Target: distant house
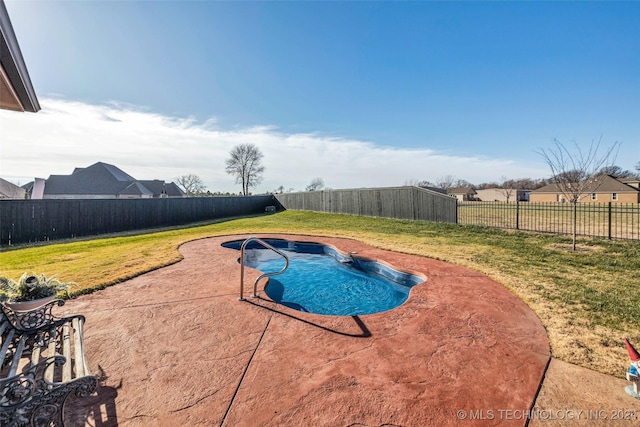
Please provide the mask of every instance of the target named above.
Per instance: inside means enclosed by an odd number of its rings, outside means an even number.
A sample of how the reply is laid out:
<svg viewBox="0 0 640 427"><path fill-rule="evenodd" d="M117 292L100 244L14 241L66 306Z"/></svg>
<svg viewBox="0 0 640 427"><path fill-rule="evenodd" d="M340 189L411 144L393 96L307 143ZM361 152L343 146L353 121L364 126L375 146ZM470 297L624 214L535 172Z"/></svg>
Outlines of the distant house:
<svg viewBox="0 0 640 427"><path fill-rule="evenodd" d="M640 179L636 178L618 178L618 182L619 181L623 183L632 187L640 190Z"/></svg>
<svg viewBox="0 0 640 427"><path fill-rule="evenodd" d="M458 199L458 201L471 201L476 200L476 191L471 187L459 187L455 188L451 188L447 190L447 194Z"/></svg>
<svg viewBox="0 0 640 427"><path fill-rule="evenodd" d="M26 199L26 193L25 189L1 178L0 179L0 199Z"/></svg>
<svg viewBox="0 0 640 427"><path fill-rule="evenodd" d="M618 179L609 175L601 175L588 184L583 195L578 203L640 203L640 180L632 179ZM557 184L551 184L530 192L530 202L569 202L566 195L563 194Z"/></svg>
<svg viewBox="0 0 640 427"><path fill-rule="evenodd" d="M139 182L154 193L154 197L184 197L185 195L184 191L176 184L173 182L167 183L163 181L159 180L144 180Z"/></svg>
<svg viewBox="0 0 640 427"><path fill-rule="evenodd" d="M160 180L139 181L115 166L103 162L99 162L85 168L76 168L71 175L52 175L44 181L44 189L40 192L43 199L91 199L124 198L185 197L184 193L178 186L173 183L168 184ZM34 190L31 198L40 198Z"/></svg>
<svg viewBox="0 0 640 427"><path fill-rule="evenodd" d="M528 191L515 189L491 188L486 189L476 190L476 200L483 201L495 201L506 202L527 201Z"/></svg>
<svg viewBox="0 0 640 427"><path fill-rule="evenodd" d="M27 199L43 199L44 189L45 184L46 180L42 178L35 178L35 180L26 184L21 187L25 189Z"/></svg>

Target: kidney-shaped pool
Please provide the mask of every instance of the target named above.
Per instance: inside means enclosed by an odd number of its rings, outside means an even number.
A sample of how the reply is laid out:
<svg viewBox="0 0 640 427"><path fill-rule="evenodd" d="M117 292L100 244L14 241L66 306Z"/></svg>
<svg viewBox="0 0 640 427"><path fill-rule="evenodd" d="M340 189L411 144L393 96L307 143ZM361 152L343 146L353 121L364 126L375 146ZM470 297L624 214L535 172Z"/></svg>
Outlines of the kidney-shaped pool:
<svg viewBox="0 0 640 427"><path fill-rule="evenodd" d="M426 280L420 276L396 270L385 264L352 255L345 255L330 246L312 242L294 242L281 239L261 239L266 243L283 252L289 257L289 268L281 275L270 277L264 291L273 301L294 309L315 314L348 316L371 314L390 310L399 306L408 300L410 288ZM257 269L264 273L280 271L286 262L279 254L262 246L257 241L250 241L245 248L245 265ZM222 243L223 247L240 250L244 239Z"/></svg>

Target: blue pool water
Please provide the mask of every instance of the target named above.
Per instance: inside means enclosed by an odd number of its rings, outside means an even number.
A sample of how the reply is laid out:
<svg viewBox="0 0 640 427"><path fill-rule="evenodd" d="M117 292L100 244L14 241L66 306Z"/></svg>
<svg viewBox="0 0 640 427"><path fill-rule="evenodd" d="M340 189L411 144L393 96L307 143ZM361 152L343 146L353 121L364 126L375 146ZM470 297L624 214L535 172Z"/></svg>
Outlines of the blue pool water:
<svg viewBox="0 0 640 427"><path fill-rule="evenodd" d="M287 254L290 260L289 267L285 273L270 277L265 290L266 294L273 300L288 307L307 312L328 315L358 315L371 314L390 310L404 303L408 298L411 287L424 281L421 277L395 270L386 265L373 261L359 258L355 256L351 259L328 246L316 243L294 242L278 239L262 239L267 243ZM276 253L261 246L256 242L251 242L245 250L245 265L267 273L281 270L285 263L282 257ZM227 248L240 249L243 239L223 244Z"/></svg>

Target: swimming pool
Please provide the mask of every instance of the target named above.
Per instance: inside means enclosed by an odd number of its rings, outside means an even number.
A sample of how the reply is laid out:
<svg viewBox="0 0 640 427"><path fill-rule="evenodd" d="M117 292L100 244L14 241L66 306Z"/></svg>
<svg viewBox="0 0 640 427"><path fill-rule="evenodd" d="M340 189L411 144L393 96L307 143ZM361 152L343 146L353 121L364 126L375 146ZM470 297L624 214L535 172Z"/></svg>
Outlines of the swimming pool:
<svg viewBox="0 0 640 427"><path fill-rule="evenodd" d="M408 300L410 288L425 281L422 277L396 270L384 264L355 256L344 255L330 246L312 242L293 242L281 239L261 239L270 245L286 254L290 258L289 267L283 274L269 278L265 292L273 301L297 310L326 315L361 315L377 313L393 309ZM280 255L252 241L245 247L245 265L257 269L264 273L279 271L284 267L285 261ZM221 246L239 250L244 240L234 240Z"/></svg>

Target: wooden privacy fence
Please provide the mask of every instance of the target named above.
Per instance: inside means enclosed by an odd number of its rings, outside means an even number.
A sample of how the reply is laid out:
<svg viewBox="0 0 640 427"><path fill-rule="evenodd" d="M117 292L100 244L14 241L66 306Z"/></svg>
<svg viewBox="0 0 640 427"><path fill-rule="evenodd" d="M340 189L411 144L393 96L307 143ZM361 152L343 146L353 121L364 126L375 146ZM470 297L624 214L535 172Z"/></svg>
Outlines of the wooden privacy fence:
<svg viewBox="0 0 640 427"><path fill-rule="evenodd" d="M395 187L391 188L380 188L329 190L306 192L275 194L276 198L285 209L319 211L317 212L337 213L366 216L441 222L456 223L456 199L441 193L417 187Z"/></svg>
<svg viewBox="0 0 640 427"><path fill-rule="evenodd" d="M458 220L460 224L468 224L548 233L573 235L574 205L569 203L493 202L458 202ZM613 239L640 240L640 204L630 203L626 204L610 203L582 203L577 205L576 210L577 235Z"/></svg>
<svg viewBox="0 0 640 427"><path fill-rule="evenodd" d="M267 206L280 205L271 194L262 196L236 197L159 198L149 199L88 199L0 200L0 246L56 240L70 238L185 224L215 219L264 213Z"/></svg>

